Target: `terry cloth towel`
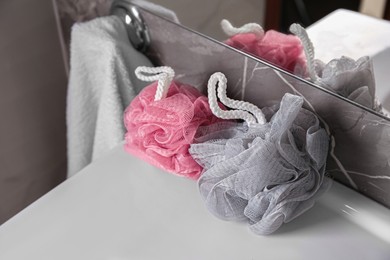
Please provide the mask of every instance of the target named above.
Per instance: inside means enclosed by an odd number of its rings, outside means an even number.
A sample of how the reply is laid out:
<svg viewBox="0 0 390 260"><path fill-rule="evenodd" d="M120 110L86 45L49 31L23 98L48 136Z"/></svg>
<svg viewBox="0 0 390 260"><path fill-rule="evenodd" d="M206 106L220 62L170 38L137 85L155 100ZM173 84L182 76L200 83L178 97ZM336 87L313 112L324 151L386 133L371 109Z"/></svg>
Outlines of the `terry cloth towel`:
<svg viewBox="0 0 390 260"><path fill-rule="evenodd" d="M95 159L101 156L124 140L125 129L123 122L123 111L146 84L135 77L134 70L139 66L152 66L151 62L142 54L135 50L129 42L123 22L115 16L101 17L85 23L75 24L72 29L71 40L71 63L67 102L68 177L71 177ZM136 4L176 22L178 22L176 15L169 10L145 1L134 1Z"/></svg>
<svg viewBox="0 0 390 260"><path fill-rule="evenodd" d="M93 160L118 144L123 140L125 134L122 117L124 109L142 88L145 84L137 79L134 74L135 68L140 65L151 66L150 62L145 56L134 49L129 42L123 22L119 18L113 16L109 17L98 18L88 22L74 25L72 29L71 40L71 67L68 90L67 107L68 163L68 177L72 176L87 165Z"/></svg>

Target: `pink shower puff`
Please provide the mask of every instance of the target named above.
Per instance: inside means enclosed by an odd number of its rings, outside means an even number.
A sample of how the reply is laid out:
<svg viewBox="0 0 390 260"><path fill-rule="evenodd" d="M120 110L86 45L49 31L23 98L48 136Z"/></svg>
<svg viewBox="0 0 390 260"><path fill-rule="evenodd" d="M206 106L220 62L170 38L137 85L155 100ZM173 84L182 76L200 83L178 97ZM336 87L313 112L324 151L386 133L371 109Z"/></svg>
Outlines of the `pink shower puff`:
<svg viewBox="0 0 390 260"><path fill-rule="evenodd" d="M248 29L244 26L240 28L234 28L227 20L223 20L221 24L225 32L232 37L225 41L226 44L240 50L261 58L273 64L293 73L303 73L306 69L306 61L303 49L303 47L299 38L293 35L288 35L272 30L270 30L264 33L260 26L254 27L255 24L248 24L252 26ZM246 28L243 31L242 28Z"/></svg>
<svg viewBox="0 0 390 260"><path fill-rule="evenodd" d="M196 163L189 153L188 150L194 139L195 134L199 126L206 126L221 121L212 112L209 106L207 97L204 96L194 87L176 82L171 82L165 97L155 101L155 96L158 84L156 82L143 89L140 93L131 103L126 110L124 116L124 121L127 132L125 136L125 150L155 166L169 172L193 179L198 179L203 168L197 163Z"/></svg>

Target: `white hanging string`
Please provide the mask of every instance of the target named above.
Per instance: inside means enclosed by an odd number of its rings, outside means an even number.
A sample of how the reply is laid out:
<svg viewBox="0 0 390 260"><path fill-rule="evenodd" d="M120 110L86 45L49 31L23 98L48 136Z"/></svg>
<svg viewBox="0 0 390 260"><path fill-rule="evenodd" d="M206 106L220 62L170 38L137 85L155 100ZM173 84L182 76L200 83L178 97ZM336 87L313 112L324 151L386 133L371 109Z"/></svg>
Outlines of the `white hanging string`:
<svg viewBox="0 0 390 260"><path fill-rule="evenodd" d="M312 43L306 31L303 27L296 23L295 23L290 26L289 30L294 34L301 40L304 50L307 61L307 65L309 74L309 76L313 82L320 82L320 79L317 74L315 70L314 63L314 48Z"/></svg>
<svg viewBox="0 0 390 260"><path fill-rule="evenodd" d="M254 23L249 23L244 25L240 27L234 27L228 20L224 19L221 21L221 25L222 29L227 36L233 36L237 34L247 33L251 33L255 34L258 38L262 38L264 35L264 31L262 27L258 24Z"/></svg>
<svg viewBox="0 0 390 260"><path fill-rule="evenodd" d="M256 119L259 124L265 124L266 120L264 115L260 108L259 108L251 103L243 101L236 100L230 99L227 95L227 80L224 74L219 72L220 73L215 73L219 81L217 91L220 102L230 108L242 110L250 112Z"/></svg>
<svg viewBox="0 0 390 260"><path fill-rule="evenodd" d="M152 67L140 66L136 68L135 73L138 79L145 81L158 81L157 89L156 92L154 101L160 100L166 97L169 87L174 77L174 70L170 67L166 66L156 67Z"/></svg>
<svg viewBox="0 0 390 260"><path fill-rule="evenodd" d="M259 108L249 102L233 100L226 96L227 80L224 74L220 72L215 72L210 78L208 82L208 94L209 104L213 114L220 118L225 119L241 119L247 122L249 125L254 124L265 124L266 122L265 116ZM223 104L228 107L233 108L238 110L233 110L227 111L223 110L218 106L216 88L218 82L218 96Z"/></svg>

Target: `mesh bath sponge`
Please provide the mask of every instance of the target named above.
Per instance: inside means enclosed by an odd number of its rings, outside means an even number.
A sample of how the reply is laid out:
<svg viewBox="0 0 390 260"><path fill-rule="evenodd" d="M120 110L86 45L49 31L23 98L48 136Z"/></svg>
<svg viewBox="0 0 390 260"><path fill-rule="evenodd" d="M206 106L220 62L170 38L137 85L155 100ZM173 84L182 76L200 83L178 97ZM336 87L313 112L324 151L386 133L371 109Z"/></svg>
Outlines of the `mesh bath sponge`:
<svg viewBox="0 0 390 260"><path fill-rule="evenodd" d="M221 26L223 30L230 38L225 41L225 43L235 48L261 58L273 64L293 73L300 74L305 73L306 67L306 63L302 45L298 37L281 33L274 30L264 31L260 25L253 23L246 24L239 28L234 28L228 20L221 20Z"/></svg>
<svg viewBox="0 0 390 260"><path fill-rule="evenodd" d="M370 57L364 56L356 60L343 56L340 58L335 58L326 64L320 60L314 58L315 56L313 45L305 29L298 24L292 24L290 27L290 31L300 38L303 45L307 61L307 74L298 76L306 77L313 82L340 95L367 107L376 110L377 112L384 113L382 110L381 105L376 99L375 94L375 81L372 61Z"/></svg>
<svg viewBox="0 0 390 260"><path fill-rule="evenodd" d="M226 128L215 131L208 130L211 126L201 127L198 131L199 135L191 146L190 153L197 162L205 168L198 182L200 192L207 208L213 215L225 220L239 221L246 220L250 225L250 229L255 233L261 235L269 234L275 231L285 222L289 222L313 206L316 198L329 188L330 180L324 177L329 138L325 130L320 127L318 118L311 112L301 107L304 101L301 97L286 93L278 106L261 109L247 102L230 100L226 96L226 79L222 73L216 73L210 78L208 88L210 106L214 114L225 119L241 118L245 122L232 124ZM236 110L224 111L220 110L216 103L215 86L218 82L218 96L223 104Z"/></svg>
<svg viewBox="0 0 390 260"><path fill-rule="evenodd" d="M221 121L211 111L209 106L207 97L203 95L195 88L188 85L173 81L174 71L169 67L158 67L154 68L142 67L136 68L136 76L142 80L151 81L157 81L143 89L140 93L131 103L125 111L124 116L124 123L127 130L125 137L125 150L130 153L166 171L197 180L203 168L190 156L188 149L194 138L195 134L200 126L206 126Z"/></svg>

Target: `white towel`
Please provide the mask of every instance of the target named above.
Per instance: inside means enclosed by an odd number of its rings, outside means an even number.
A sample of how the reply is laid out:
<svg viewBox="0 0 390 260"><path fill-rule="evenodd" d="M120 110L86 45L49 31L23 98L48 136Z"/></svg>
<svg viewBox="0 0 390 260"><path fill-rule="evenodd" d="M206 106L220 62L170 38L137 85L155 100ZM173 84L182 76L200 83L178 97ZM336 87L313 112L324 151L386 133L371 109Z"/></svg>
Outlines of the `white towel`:
<svg viewBox="0 0 390 260"><path fill-rule="evenodd" d="M95 159L103 155L111 149L121 143L124 138L125 131L123 123L123 111L135 96L147 83L139 81L135 76L134 71L137 66L152 66L151 62L142 54L135 50L130 43L126 31L123 21L114 16L101 17L85 23L75 24L72 29L71 40L71 61L67 103L68 165L68 177L71 177ZM175 13L160 6L141 0L137 0L133 3L178 23Z"/></svg>
<svg viewBox="0 0 390 260"><path fill-rule="evenodd" d="M129 42L123 22L115 16L98 18L88 22L74 25L72 29L71 42L71 67L68 90L67 110L68 150L68 177L72 176L92 161L120 143L125 133L122 119L124 109L145 84L137 80L134 74L135 68L140 65L151 66L150 62L145 56L134 49Z"/></svg>

